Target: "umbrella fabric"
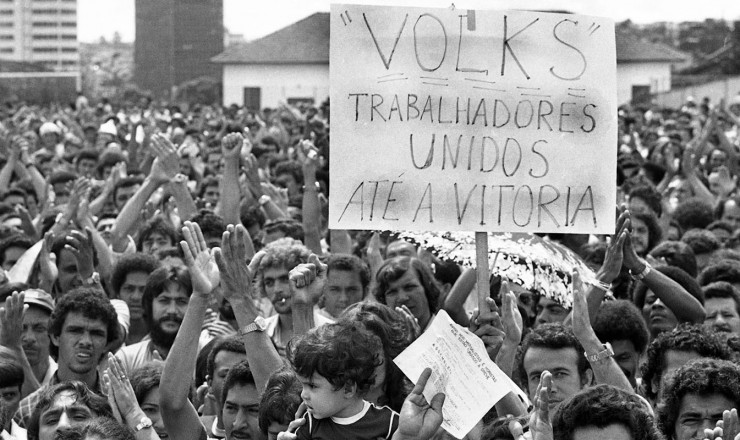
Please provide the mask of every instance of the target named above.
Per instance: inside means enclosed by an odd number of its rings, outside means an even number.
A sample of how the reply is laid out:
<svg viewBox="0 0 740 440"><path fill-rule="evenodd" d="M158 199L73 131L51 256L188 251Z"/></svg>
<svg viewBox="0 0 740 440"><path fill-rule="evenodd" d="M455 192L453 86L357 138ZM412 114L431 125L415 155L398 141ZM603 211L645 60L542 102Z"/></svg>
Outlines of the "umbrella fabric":
<svg viewBox="0 0 740 440"><path fill-rule="evenodd" d="M572 308L572 296L571 273L577 269L586 283L592 283L596 280L594 273L577 254L559 243L526 233L490 233L488 239L489 264L493 275L498 275L527 289L536 291L558 302L568 308ZM459 232L411 232L405 231L397 233L400 238L414 242L441 259L453 261L465 267L476 267L475 237L473 233Z"/></svg>

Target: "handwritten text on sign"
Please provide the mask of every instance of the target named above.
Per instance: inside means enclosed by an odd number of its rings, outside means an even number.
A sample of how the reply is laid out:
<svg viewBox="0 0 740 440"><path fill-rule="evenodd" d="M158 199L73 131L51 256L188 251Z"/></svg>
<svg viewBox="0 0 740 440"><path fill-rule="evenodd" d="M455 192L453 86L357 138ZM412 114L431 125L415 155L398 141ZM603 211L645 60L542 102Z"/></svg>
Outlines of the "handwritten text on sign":
<svg viewBox="0 0 740 440"><path fill-rule="evenodd" d="M616 183L616 61L613 23L606 19L573 15L525 12L475 11L347 5L333 5L331 17L331 172L330 223L332 228L353 229L461 230L569 232L607 232L613 230Z"/></svg>

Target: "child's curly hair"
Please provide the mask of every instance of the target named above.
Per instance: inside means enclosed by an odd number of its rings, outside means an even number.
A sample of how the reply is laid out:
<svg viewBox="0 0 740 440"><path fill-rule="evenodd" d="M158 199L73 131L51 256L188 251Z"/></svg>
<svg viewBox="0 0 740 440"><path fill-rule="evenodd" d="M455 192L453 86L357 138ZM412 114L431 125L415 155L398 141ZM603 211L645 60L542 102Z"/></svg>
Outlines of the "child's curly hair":
<svg viewBox="0 0 740 440"><path fill-rule="evenodd" d="M321 375L337 389L343 388L348 389L354 384L357 388L357 393L361 395L368 391L374 382L375 376L375 368L383 363L383 348L379 337L375 335L356 322L343 321L333 324L327 324L312 330L302 337L291 340L286 349L286 355L293 369L298 375L309 378L315 373Z"/></svg>

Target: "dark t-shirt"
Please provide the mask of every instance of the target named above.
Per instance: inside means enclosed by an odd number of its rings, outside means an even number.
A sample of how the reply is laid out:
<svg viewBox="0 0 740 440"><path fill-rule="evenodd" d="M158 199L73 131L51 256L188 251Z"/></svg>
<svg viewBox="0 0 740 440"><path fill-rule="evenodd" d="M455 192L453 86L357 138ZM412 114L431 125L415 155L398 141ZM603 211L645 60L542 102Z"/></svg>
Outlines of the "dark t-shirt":
<svg viewBox="0 0 740 440"><path fill-rule="evenodd" d="M380 438L390 439L398 426L398 414L387 407L379 408L365 400L363 410L355 416L344 418L337 418L333 417L321 419L315 419L309 412L304 416L307 422L296 430L297 439L330 440L338 439L353 440L374 440Z"/></svg>

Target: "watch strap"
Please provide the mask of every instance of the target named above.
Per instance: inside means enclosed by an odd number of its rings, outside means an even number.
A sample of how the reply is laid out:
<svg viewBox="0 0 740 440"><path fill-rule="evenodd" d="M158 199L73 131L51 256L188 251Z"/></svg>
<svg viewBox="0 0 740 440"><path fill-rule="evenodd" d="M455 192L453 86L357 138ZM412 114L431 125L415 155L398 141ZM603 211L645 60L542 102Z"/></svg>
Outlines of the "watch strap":
<svg viewBox="0 0 740 440"><path fill-rule="evenodd" d="M606 359L614 356L614 352L610 343L603 344L603 349L598 352L594 354L590 354L586 352L584 354L587 359L590 363L597 363Z"/></svg>
<svg viewBox="0 0 740 440"><path fill-rule="evenodd" d="M145 416L143 416L138 425L135 428L135 432L138 432L144 429L151 428L153 425L152 420Z"/></svg>

